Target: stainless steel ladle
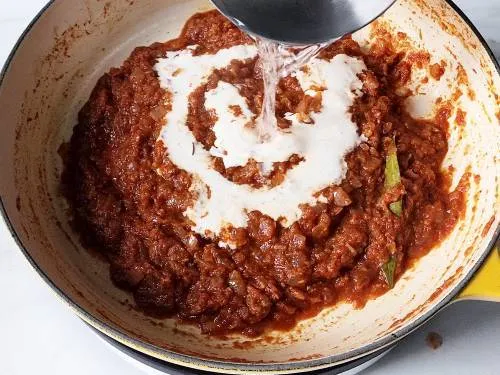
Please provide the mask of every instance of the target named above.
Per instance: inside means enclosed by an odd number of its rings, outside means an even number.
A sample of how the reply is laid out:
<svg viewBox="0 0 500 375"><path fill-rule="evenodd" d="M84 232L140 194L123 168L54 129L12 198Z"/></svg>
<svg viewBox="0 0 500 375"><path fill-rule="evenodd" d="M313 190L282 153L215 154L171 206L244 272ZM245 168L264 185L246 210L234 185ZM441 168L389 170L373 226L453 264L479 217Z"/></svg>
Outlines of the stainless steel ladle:
<svg viewBox="0 0 500 375"><path fill-rule="evenodd" d="M212 0L215 6L238 26L250 34L286 44L293 45L300 45L315 44L332 41L357 30L368 24L379 16L393 4L395 0Z"/></svg>

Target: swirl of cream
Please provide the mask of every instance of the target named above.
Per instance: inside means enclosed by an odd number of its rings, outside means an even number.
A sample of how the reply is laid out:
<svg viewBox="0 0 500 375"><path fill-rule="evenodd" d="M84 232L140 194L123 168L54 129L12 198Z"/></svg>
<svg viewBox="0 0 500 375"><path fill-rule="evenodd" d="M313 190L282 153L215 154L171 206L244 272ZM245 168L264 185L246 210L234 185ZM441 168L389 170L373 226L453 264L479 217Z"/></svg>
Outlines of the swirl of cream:
<svg viewBox="0 0 500 375"><path fill-rule="evenodd" d="M306 95L316 96L320 87L322 98L322 107L320 112L309 114L315 125L301 123L297 114L286 114L292 125L286 132L279 131L270 141L261 144L254 128L246 126L255 117L236 87L220 80L218 86L205 94L205 107L215 111L218 119L212 128L217 138L212 149L208 151L197 141L186 125L188 110L188 97L196 88L203 84L214 70L228 66L233 59L245 60L256 56L256 47L251 45L243 45L220 50L217 54L192 56L193 47L179 51L169 52L165 58L159 59L155 67L162 87L172 93L172 109L166 116L159 140L163 142L172 162L193 176L192 190L197 198L192 206L184 214L194 223L193 230L205 236L215 237L226 227L246 227L248 219L247 212L259 211L286 226L291 225L301 217L301 204L315 205L318 200L317 193L328 186L340 183L346 172L345 155L364 140L358 133L349 111L356 97L360 96L362 84L357 75L366 69L362 60L344 55L337 55L330 61L314 59L308 64L308 68L294 73ZM259 189L233 183L212 168L212 156L221 156L226 167L245 165L250 158L262 163L264 170L272 167L272 163L285 160L294 154L300 155L304 160L286 173L284 181L274 188L264 187ZM233 105L239 106L242 113L238 116L228 108Z"/></svg>

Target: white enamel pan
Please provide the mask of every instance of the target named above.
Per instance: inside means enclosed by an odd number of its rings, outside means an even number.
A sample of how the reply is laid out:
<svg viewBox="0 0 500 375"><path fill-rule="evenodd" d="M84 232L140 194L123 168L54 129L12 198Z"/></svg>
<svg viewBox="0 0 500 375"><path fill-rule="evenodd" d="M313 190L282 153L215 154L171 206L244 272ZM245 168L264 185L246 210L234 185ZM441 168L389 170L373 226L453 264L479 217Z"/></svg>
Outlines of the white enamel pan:
<svg viewBox="0 0 500 375"><path fill-rule="evenodd" d="M499 230L500 75L498 66L484 41L473 26L452 3L444 0L399 0L382 18L379 25L407 34L412 48L431 53L431 64L444 62L446 68L441 80L420 81L430 70L425 66L413 74L416 94L408 100L408 108L417 117L432 117L436 99L451 100L454 108L449 141L449 151L443 168L452 167L455 185L466 172L470 182L465 215L448 238L404 274L393 290L358 310L347 303L325 310L316 317L302 322L293 331L276 333L253 339L238 337L225 341L202 335L196 327L179 325L173 320L158 321L130 308L131 296L113 286L105 263L82 248L68 223L67 207L59 192L61 161L57 151L61 143L69 139L79 111L101 75L124 60L135 47L176 37L186 19L196 12L211 9L210 2L203 0L53 0L43 9L19 40L0 76L0 188L2 213L22 252L41 277L76 314L100 332L134 350L166 362L197 369L225 373L287 373L317 370L351 361L390 346L415 329L451 302L461 298L500 298L500 262L498 252L493 249ZM354 34L363 47L370 44L370 26ZM458 108L465 114L465 124L453 120ZM463 93L458 99L457 89Z"/></svg>

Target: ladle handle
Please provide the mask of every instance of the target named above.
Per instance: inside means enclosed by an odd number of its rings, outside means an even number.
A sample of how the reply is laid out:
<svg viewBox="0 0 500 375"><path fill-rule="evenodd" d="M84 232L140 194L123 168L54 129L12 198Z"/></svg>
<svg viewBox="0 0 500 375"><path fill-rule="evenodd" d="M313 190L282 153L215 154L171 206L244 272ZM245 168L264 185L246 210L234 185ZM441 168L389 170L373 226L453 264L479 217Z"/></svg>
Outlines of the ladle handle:
<svg viewBox="0 0 500 375"><path fill-rule="evenodd" d="M496 246L494 246L484 263L467 285L456 298L457 301L469 299L478 300L485 300L489 301L500 302L500 244L497 242Z"/></svg>

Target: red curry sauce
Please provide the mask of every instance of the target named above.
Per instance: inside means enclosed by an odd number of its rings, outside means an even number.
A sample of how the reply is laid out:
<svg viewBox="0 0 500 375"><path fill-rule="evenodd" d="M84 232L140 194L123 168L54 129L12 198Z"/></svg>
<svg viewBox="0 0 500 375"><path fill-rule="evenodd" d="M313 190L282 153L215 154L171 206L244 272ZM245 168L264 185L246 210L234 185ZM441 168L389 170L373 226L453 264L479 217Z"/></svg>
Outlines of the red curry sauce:
<svg viewBox="0 0 500 375"><path fill-rule="evenodd" d="M180 37L167 43L137 48L120 68L114 68L100 79L81 112L70 143L63 176L65 194L71 205L75 225L85 245L99 249L109 261L111 277L116 285L133 293L137 306L146 313L161 317L172 316L198 324L204 333L219 334L238 331L248 335L260 334L266 328L292 328L299 319L315 314L325 307L346 300L361 308L368 299L386 292L390 288L381 269L392 258L395 262L395 279L399 278L414 260L425 254L451 231L464 209L464 186L450 193L448 178L440 168L447 149L448 111L442 109L433 121L414 120L404 110L404 98L395 94L411 77L411 62L381 39L365 54L351 38L340 40L322 52L321 58L329 59L340 53L363 58L369 70L361 75L364 95L352 106L352 117L367 140L347 156L348 172L343 184L326 189L327 203L303 207L303 217L288 229L259 212L250 212L248 228L229 229L224 235L239 244L236 250L226 249L192 231L182 213L192 204L188 192L192 177L171 163L161 142L157 142L163 118L170 109L167 105L169 94L162 89L153 68L157 60L168 52L196 44L198 54L214 53L220 49L252 41L217 12L196 14L187 23ZM208 148L214 143L213 120L203 107L204 92L219 81L238 82L256 114L261 110L263 86L255 60L233 63L227 68L214 73L207 84L191 95L188 125L198 141ZM293 156L287 163L278 163L270 177L263 177L254 163L226 170L221 160L215 161L215 168L232 181L253 186L278 185L288 169L301 161ZM319 105L305 97L297 81L290 77L282 80L278 88L277 115L280 126L289 126L283 117L286 112L307 114ZM396 144L402 182L396 189L384 188L384 170L389 145L393 138ZM400 218L388 209L388 204L403 199L403 212ZM161 167L163 178L156 172Z"/></svg>

